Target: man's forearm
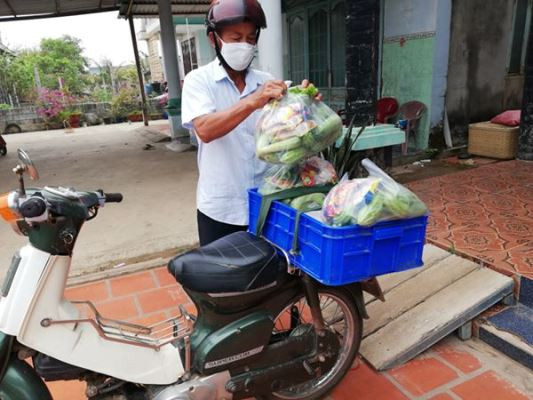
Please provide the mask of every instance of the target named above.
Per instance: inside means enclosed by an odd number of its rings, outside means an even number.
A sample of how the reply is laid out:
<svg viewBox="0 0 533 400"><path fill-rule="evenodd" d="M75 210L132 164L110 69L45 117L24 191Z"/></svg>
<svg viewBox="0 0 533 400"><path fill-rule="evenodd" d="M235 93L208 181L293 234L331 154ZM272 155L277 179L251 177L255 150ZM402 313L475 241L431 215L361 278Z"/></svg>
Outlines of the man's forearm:
<svg viewBox="0 0 533 400"><path fill-rule="evenodd" d="M194 127L197 134L202 141L207 143L224 136L234 129L257 109L249 99L243 99L236 104L228 109L205 115L197 118L193 120Z"/></svg>

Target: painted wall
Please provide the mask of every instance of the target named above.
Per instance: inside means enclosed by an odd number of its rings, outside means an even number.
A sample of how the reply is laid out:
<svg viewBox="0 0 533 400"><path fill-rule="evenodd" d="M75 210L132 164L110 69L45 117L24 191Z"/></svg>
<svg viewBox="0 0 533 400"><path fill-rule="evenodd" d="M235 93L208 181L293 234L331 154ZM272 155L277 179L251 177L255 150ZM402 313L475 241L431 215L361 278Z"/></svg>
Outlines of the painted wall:
<svg viewBox="0 0 533 400"><path fill-rule="evenodd" d="M419 123L416 138L411 138L410 148L423 149L428 148L430 126L440 123L443 109L443 100L446 83L446 71L441 69L435 69L436 57L440 57L442 62L442 47L446 45L440 32L437 39L437 32L438 28L442 29L445 25L437 23L439 12L442 12L444 0L384 0L384 28L382 54L382 81L381 96L394 96L400 104L413 100L420 101L425 104L428 110Z"/></svg>
<svg viewBox="0 0 533 400"><path fill-rule="evenodd" d="M452 134L455 142L466 142L469 123L485 121L502 111L504 98L506 70L512 31L514 1L506 0L453 0L450 51L448 75L449 76L446 103Z"/></svg>

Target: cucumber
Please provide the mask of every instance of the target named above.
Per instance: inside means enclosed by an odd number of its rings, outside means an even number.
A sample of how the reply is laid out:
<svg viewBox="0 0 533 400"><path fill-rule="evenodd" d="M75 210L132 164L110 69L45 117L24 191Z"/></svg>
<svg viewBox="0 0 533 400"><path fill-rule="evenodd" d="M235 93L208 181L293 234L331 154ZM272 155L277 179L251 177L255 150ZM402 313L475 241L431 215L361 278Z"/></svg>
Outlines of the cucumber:
<svg viewBox="0 0 533 400"><path fill-rule="evenodd" d="M304 212L321 209L326 196L324 193L313 193L311 194L305 195L298 197L294 199L290 202L291 207Z"/></svg>
<svg viewBox="0 0 533 400"><path fill-rule="evenodd" d="M280 162L284 164L293 164L299 161L308 155L308 150L304 148L300 147L299 147L286 152L280 157L279 162Z"/></svg>
<svg viewBox="0 0 533 400"><path fill-rule="evenodd" d="M288 151L297 148L301 146L301 142L300 138L296 137L291 137L291 138L278 142L262 147L258 147L256 152L258 156L262 156L266 154L278 152L283 151Z"/></svg>

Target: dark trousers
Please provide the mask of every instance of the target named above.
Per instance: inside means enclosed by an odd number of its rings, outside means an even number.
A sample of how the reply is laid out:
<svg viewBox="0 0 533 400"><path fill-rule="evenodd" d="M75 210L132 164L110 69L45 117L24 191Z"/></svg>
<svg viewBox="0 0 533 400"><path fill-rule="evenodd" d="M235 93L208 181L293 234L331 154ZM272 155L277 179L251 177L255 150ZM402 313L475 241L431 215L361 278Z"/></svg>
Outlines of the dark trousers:
<svg viewBox="0 0 533 400"><path fill-rule="evenodd" d="M233 225L224 223L214 220L201 212L197 209L198 234L199 233L200 246L204 246L223 237L235 232L242 231L246 231L249 226Z"/></svg>

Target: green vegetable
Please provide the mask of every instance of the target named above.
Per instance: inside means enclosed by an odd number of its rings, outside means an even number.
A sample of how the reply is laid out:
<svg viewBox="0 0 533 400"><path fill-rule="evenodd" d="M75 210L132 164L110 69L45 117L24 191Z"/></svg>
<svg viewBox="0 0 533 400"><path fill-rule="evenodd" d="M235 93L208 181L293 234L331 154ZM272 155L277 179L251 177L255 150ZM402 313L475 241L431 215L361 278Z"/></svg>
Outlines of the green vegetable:
<svg viewBox="0 0 533 400"><path fill-rule="evenodd" d="M309 152L305 149L306 148L295 146L299 148L296 148L286 152L280 157L279 162L280 162L284 164L292 164L297 162L304 158L308 153ZM299 138L295 138L299 141L300 142Z"/></svg>
<svg viewBox="0 0 533 400"><path fill-rule="evenodd" d="M332 114L322 123L317 127L311 130L301 137L304 146L314 152L318 152L332 143L339 137L342 131L342 120L338 115Z"/></svg>
<svg viewBox="0 0 533 400"><path fill-rule="evenodd" d="M384 200L383 196L378 193L370 203L362 208L359 212L357 216L357 224L363 226L369 226L375 224L378 220L383 210L384 206Z"/></svg>
<svg viewBox="0 0 533 400"><path fill-rule="evenodd" d="M306 95L314 98L319 92L317 88L312 84L309 84L306 88L302 88L301 86L290 87L288 90L289 93Z"/></svg>
<svg viewBox="0 0 533 400"><path fill-rule="evenodd" d="M260 158L266 162L274 164L279 162L280 157L283 155L283 152L278 152L274 153L270 153L262 155Z"/></svg>
<svg viewBox="0 0 533 400"><path fill-rule="evenodd" d="M260 147L258 145L256 153L260 157L266 154L278 152L291 150L297 148L301 146L301 142L300 138L296 137L291 137L291 138L278 142L266 146Z"/></svg>
<svg viewBox="0 0 533 400"><path fill-rule="evenodd" d="M259 134L257 140L256 145L256 149L260 149L265 147L269 145L271 140L271 135L263 134L260 135Z"/></svg>
<svg viewBox="0 0 533 400"><path fill-rule="evenodd" d="M405 218L409 216L410 212L410 198L406 196L401 194L396 195L390 194L386 194L384 201L384 206L394 217L401 218Z"/></svg>
<svg viewBox="0 0 533 400"><path fill-rule="evenodd" d="M291 207L304 212L321 209L326 196L324 193L313 193L311 194L305 195L298 197L294 199L290 202Z"/></svg>
<svg viewBox="0 0 533 400"><path fill-rule="evenodd" d="M341 212L340 214L332 218L332 225L335 226L343 226L352 224L352 216L344 212Z"/></svg>

